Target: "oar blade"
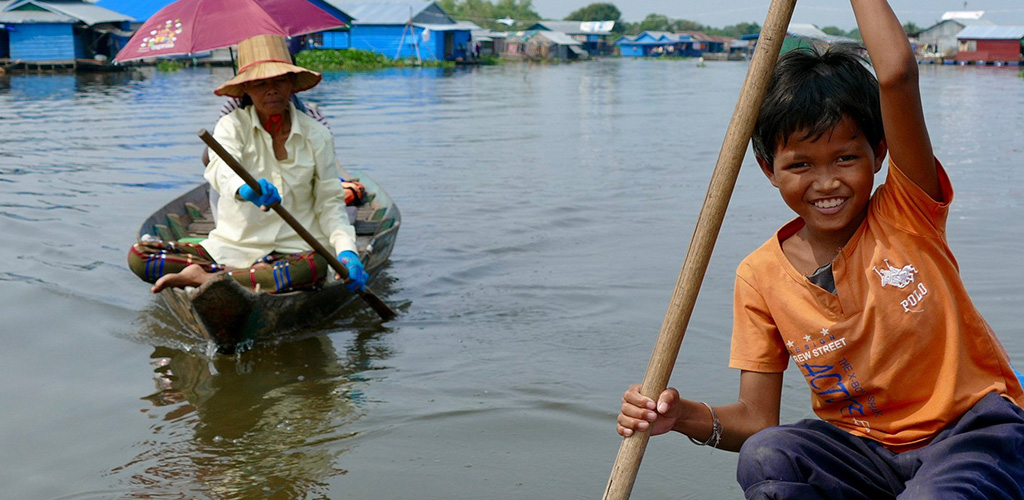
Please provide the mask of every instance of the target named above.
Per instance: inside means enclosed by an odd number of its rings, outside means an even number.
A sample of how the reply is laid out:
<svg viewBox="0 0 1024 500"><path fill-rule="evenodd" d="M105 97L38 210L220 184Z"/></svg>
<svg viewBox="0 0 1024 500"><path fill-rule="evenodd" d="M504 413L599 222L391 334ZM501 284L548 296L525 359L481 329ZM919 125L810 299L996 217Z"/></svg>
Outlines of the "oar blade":
<svg viewBox="0 0 1024 500"><path fill-rule="evenodd" d="M361 296L365 303L371 307L383 321L388 321L395 318L398 313L378 296L370 290L367 289L359 293Z"/></svg>

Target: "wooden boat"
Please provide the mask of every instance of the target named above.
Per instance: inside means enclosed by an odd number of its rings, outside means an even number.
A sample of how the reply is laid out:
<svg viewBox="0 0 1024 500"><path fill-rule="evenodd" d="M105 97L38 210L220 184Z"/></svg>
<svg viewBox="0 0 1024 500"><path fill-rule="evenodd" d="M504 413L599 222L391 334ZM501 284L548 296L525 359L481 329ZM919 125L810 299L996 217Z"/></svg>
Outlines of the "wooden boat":
<svg viewBox="0 0 1024 500"><path fill-rule="evenodd" d="M225 274L220 274L199 287L168 288L161 291L160 295L183 326L192 333L214 344L220 353L230 353L258 342L282 338L327 319L359 296L348 291L341 282L330 280L317 290L288 292L273 294L256 292L240 285ZM400 224L400 213L393 200L370 178L364 174L358 178L366 187L365 202L358 207L346 207L350 212L354 210L358 252L370 277L367 283L371 287L391 253ZM140 240L147 234L167 241L198 241L206 237L214 226L210 205L210 185L203 183L159 209L141 225L138 235Z"/></svg>

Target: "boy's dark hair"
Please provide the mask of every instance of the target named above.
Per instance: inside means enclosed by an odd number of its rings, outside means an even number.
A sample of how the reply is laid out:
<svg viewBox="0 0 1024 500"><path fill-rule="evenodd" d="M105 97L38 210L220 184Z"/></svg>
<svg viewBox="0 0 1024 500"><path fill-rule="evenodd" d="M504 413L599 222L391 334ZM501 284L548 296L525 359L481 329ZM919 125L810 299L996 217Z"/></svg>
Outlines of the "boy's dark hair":
<svg viewBox="0 0 1024 500"><path fill-rule="evenodd" d="M823 51L807 48L794 49L780 56L759 114L752 138L755 155L772 167L777 147L785 144L792 133L806 131L805 139L817 138L830 131L845 117L852 119L874 149L884 137L877 80L866 66L867 62L860 52L861 48L854 44L833 44Z"/></svg>

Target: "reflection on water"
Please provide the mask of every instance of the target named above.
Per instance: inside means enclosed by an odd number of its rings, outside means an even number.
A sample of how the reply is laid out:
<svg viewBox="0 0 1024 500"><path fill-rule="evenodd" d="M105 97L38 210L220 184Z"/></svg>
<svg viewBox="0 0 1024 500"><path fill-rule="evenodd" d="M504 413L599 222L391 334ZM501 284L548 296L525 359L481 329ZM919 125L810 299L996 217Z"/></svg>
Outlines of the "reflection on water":
<svg viewBox="0 0 1024 500"><path fill-rule="evenodd" d="M366 371L375 360L387 359L390 350L372 333L359 336L339 354L326 336L317 336L257 349L235 356L210 357L168 347L156 347L151 356L157 391L141 398L148 403L140 411L152 420L150 437L135 444L137 451L133 460L110 471L122 487L138 497L180 497L251 498L264 497L295 498L326 494L326 479L346 472L335 467L336 458L347 451L344 440L352 436L345 427L360 417L362 400L357 373Z"/></svg>
<svg viewBox="0 0 1024 500"><path fill-rule="evenodd" d="M108 91L117 89L117 85L124 85L134 81L140 81L144 79L143 74L136 72L117 72L113 73L77 73L73 74L63 73L49 74L39 73L35 74L29 73L0 75L0 92L4 92L14 99L23 100L62 100L74 98L76 94L103 94Z"/></svg>

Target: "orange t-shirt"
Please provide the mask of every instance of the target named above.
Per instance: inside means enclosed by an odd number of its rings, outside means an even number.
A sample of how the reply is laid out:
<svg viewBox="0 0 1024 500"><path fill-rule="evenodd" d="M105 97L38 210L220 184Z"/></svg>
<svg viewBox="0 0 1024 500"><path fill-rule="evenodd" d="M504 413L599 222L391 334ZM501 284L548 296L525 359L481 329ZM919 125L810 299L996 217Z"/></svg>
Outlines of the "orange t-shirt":
<svg viewBox="0 0 1024 500"><path fill-rule="evenodd" d="M731 368L760 372L783 372L792 358L811 388L813 409L819 417L851 433L873 439L897 451L922 445L992 391L1022 403L1022 388L999 341L971 301L959 274L958 265L945 239L945 224L953 191L945 171L938 165L944 203L935 202L891 163L887 181L876 189L864 221L833 262L836 296L815 285L793 267L783 252L781 242L796 233L803 225L801 218L790 222L739 265L735 287L734 322L730 361Z"/></svg>

